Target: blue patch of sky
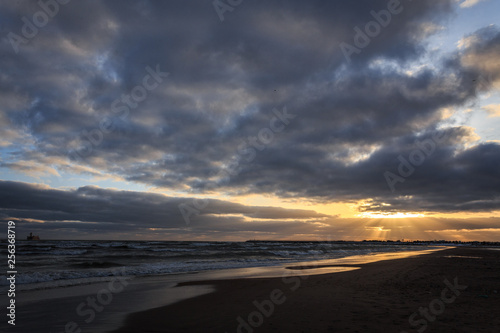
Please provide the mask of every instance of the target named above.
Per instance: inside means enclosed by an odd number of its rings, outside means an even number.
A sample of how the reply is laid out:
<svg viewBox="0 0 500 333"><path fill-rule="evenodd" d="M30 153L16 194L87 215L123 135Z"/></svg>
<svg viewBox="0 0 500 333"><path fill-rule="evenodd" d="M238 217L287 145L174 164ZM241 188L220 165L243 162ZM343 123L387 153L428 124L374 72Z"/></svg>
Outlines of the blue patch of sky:
<svg viewBox="0 0 500 333"><path fill-rule="evenodd" d="M449 21L444 23L443 29L429 39L431 49L435 52L443 54L449 54L459 50L458 44L461 39L470 35L480 29L493 25L499 26L500 1L496 0L479 1L476 5L470 7L458 8L456 14L449 19ZM476 100L458 109L456 114L453 118L459 123L475 128L475 132L481 137L481 141L496 140L500 140L500 134L498 130L500 127L500 117L490 117L483 107L489 105L500 104L500 93L498 86L487 93L480 94ZM465 2L460 0L459 4Z"/></svg>

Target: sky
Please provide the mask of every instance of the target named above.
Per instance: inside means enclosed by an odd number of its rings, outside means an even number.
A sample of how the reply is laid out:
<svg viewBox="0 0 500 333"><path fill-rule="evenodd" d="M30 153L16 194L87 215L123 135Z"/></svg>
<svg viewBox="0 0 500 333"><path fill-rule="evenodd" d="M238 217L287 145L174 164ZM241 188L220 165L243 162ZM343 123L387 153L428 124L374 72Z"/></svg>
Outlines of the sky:
<svg viewBox="0 0 500 333"><path fill-rule="evenodd" d="M0 1L0 224L15 220L19 238L32 231L45 239L207 240L215 241L274 240L353 240L374 239L500 241L500 45L499 2L494 0L364 0L354 1L298 0L88 1Z"/></svg>

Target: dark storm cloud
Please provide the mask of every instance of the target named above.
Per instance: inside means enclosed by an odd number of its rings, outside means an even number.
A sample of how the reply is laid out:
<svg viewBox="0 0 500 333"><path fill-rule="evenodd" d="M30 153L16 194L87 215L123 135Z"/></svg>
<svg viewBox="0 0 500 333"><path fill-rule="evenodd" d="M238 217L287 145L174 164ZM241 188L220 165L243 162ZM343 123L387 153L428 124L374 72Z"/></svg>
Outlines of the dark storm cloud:
<svg viewBox="0 0 500 333"><path fill-rule="evenodd" d="M283 160L288 156L277 151L271 151L263 155L267 165L283 163L280 174L267 171L264 164L248 166L248 171L241 172L235 179L239 186L247 185L251 190L255 188L269 192L279 192L287 184L289 190L285 195L293 194L299 197L307 197L321 201L330 201L339 198L356 201L365 198L373 198L379 205L375 204L365 210L406 211L487 211L500 208L498 189L500 177L500 149L497 144L482 144L460 151L458 147L462 144L467 144L471 134L465 128L455 128L444 131L434 131L417 135L407 135L382 146L365 160L347 166L339 161L326 161L322 163L323 152L300 154L300 150L293 154L293 163L287 164ZM399 155L407 162L418 161L410 175L405 174L407 167L403 168L403 177L399 174L400 162ZM403 180L394 184L395 192L391 191L384 175L388 170ZM251 186L250 180L259 177L261 183ZM443 139L439 142L432 139L436 136ZM424 156L421 166L418 157ZM392 206L380 206L383 202Z"/></svg>
<svg viewBox="0 0 500 333"><path fill-rule="evenodd" d="M173 198L158 194L128 191L107 190L93 186L89 186L68 190L59 190L40 185L8 181L0 181L0 201L2 205L0 211L5 219L9 217L14 218L56 222L70 221L89 222L88 228L93 228L92 223L99 223L104 226L109 225L127 225L133 228L163 228L168 229L187 228L178 206L189 198ZM241 228L244 218L287 221L291 219L299 220L322 219L329 216L309 210L254 206L249 206L217 200L209 200L208 209L203 210L198 218L193 218L189 228L209 228L214 227ZM296 223L290 220L283 225ZM253 227L251 223L247 223L251 231Z"/></svg>
<svg viewBox="0 0 500 333"><path fill-rule="evenodd" d="M6 38L0 43L1 56L0 96L5 103L0 112L2 145L8 147L0 165L11 169L53 173L60 171L93 174L112 174L126 180L174 190L223 191L234 194L263 193L327 202L371 199L373 204L364 210L480 211L498 208L498 143L472 145L473 135L467 127L437 130L444 118L442 109L461 106L474 99L479 91L488 91L500 76L496 55L500 44L498 31L493 26L470 35L462 51L435 62L436 68L409 72L396 69L391 65L407 66L426 53L425 38L454 11L453 0L401 1L402 11L348 62L339 46L344 42L354 45L355 27L364 28L373 18L371 11L386 10L389 1L275 1L247 2L227 13L221 23L211 1L75 1L60 7L58 14L16 53ZM152 226L180 219L175 207L182 199L169 198L162 209L140 198L130 198L126 191L113 194L129 203L128 207L91 199L99 189L88 187L57 194L69 201L65 209L56 209L61 202L52 203L47 213L34 199L31 208L41 220L77 220L115 223L141 218L151 209ZM406 157L415 149L415 140L423 141L438 130L450 134L414 173L391 192L383 175L386 171L397 172L399 155ZM111 106L133 91L149 73L147 67L170 73L135 107L129 107L126 115ZM22 16L30 17L41 8L34 2L2 3L2 36L22 31ZM240 147L270 126L275 106L281 111L285 107L295 117L262 148L253 148L252 159ZM287 211L246 211L243 206L213 201L203 213L207 221L228 221L208 214L240 214L254 218L288 218ZM231 176L218 177L235 160L239 166ZM114 126L106 132L100 126L105 118ZM75 201L84 201L87 208L83 209ZM66 154L73 151L71 163Z"/></svg>

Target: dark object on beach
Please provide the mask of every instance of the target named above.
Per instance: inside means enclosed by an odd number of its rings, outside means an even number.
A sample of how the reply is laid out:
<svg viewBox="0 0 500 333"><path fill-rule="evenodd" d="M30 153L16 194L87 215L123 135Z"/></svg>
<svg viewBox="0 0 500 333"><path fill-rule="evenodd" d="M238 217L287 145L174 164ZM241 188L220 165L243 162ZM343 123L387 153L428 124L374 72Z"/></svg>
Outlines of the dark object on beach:
<svg viewBox="0 0 500 333"><path fill-rule="evenodd" d="M31 232L29 236L27 236L27 240L40 240L39 236L35 235L34 236Z"/></svg>

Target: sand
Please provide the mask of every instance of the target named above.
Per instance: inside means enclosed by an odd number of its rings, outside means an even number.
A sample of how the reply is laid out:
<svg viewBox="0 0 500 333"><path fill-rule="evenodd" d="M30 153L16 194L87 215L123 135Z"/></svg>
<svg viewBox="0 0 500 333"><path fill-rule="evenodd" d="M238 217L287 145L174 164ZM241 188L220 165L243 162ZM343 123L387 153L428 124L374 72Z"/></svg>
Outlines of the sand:
<svg viewBox="0 0 500 333"><path fill-rule="evenodd" d="M409 258L382 261L360 265L361 269L313 276L202 281L182 283L178 286L195 285L215 286L215 292L184 300L174 304L131 314L127 318L123 327L112 333L167 332L383 332L500 332L500 251L477 248L460 247Z"/></svg>

